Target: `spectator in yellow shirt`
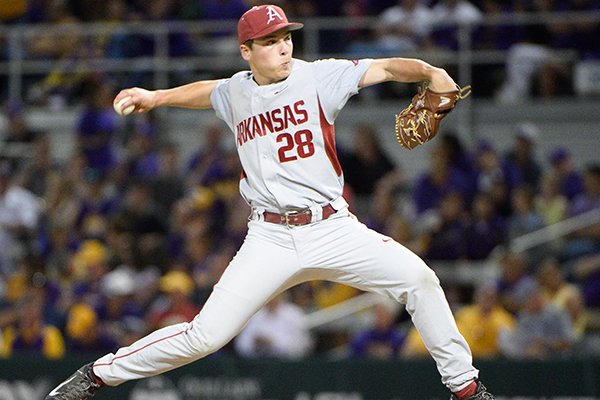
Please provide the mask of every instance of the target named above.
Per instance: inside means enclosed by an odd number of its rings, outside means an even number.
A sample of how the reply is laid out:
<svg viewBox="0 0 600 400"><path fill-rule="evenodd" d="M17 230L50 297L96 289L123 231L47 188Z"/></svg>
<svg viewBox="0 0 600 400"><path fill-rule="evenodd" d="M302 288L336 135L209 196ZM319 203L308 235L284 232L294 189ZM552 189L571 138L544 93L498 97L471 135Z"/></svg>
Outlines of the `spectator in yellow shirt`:
<svg viewBox="0 0 600 400"><path fill-rule="evenodd" d="M477 288L474 298L474 304L465 306L456 313L456 322L459 330L470 346L473 356L478 358L493 357L500 354L498 341L501 331L513 331L515 324L514 317L500 304L496 287L490 284L485 284ZM403 356L407 358L425 357L428 353L417 331L413 327L409 333L402 351Z"/></svg>
<svg viewBox="0 0 600 400"><path fill-rule="evenodd" d="M25 16L28 7L27 0L4 0L0 2L0 21L7 22L16 22L20 19Z"/></svg>
<svg viewBox="0 0 600 400"><path fill-rule="evenodd" d="M418 332L414 326L412 326L406 338L403 346L401 350L401 356L408 359L415 358L423 358L428 357L428 352Z"/></svg>
<svg viewBox="0 0 600 400"><path fill-rule="evenodd" d="M466 306L456 313L456 318L457 326L469 345L474 357L484 358L485 357L493 357L499 355L498 339L500 334L503 330L512 330L515 325L514 317L505 309L501 305L499 301L497 290L493 285L485 284L477 288L474 299L474 304Z"/></svg>
<svg viewBox="0 0 600 400"><path fill-rule="evenodd" d="M7 358L20 354L37 354L49 359L59 359L65 356L65 344L63 336L59 329L54 326L45 324L43 320L43 314L44 302L42 297L30 296L25 296L24 303L19 308L17 319L14 324L8 326L2 331L3 341L0 351L0 356Z"/></svg>
<svg viewBox="0 0 600 400"><path fill-rule="evenodd" d="M570 317L577 338L581 338L586 331L589 319L589 315L587 311L581 290L577 285L568 282L565 278L558 261L554 258L546 258L540 265L538 269L538 279L541 286L541 295L543 300L546 304L550 304L560 309L567 311Z"/></svg>

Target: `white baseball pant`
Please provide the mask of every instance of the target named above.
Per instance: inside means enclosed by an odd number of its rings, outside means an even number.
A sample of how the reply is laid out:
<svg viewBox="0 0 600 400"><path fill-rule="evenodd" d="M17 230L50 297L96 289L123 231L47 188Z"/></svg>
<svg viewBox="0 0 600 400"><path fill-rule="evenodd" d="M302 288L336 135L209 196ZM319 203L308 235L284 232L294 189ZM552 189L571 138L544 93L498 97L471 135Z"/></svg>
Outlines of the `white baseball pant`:
<svg viewBox="0 0 600 400"><path fill-rule="evenodd" d="M400 244L368 228L343 209L326 220L304 226L292 227L254 220L249 222L249 231L242 246L227 268L200 312L191 322L173 325L156 331L115 353L103 356L94 363L94 373L109 386L115 386L129 380L157 375L200 359L220 349L239 333L253 314L271 298L291 287L310 280L330 280L385 295L405 304L426 346L436 363L444 384L452 391L460 390L477 377L478 372L472 365L472 357L469 347L457 328L453 316L435 273L416 255Z"/></svg>

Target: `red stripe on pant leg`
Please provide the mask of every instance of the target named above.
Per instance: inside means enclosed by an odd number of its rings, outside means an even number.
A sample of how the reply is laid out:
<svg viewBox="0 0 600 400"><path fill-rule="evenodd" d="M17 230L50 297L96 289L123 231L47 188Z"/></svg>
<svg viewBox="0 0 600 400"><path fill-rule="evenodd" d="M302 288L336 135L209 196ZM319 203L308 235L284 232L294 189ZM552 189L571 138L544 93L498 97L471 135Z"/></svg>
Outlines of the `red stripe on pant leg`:
<svg viewBox="0 0 600 400"><path fill-rule="evenodd" d="M93 367L104 366L109 366L115 361L113 360L124 358L132 355L140 351L165 340L175 337L179 335L184 334L191 329L191 325L185 330L166 337L159 339L158 339L153 342L149 343L146 345L129 353L116 357L114 357L110 363L98 364L94 364Z"/></svg>

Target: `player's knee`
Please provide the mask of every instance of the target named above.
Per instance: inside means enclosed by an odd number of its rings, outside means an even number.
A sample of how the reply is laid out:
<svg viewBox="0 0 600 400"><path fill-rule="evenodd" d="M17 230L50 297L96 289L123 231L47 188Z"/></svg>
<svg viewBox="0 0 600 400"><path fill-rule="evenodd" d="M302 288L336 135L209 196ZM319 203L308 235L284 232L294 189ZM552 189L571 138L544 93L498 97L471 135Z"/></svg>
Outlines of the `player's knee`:
<svg viewBox="0 0 600 400"><path fill-rule="evenodd" d="M203 346L207 355L217 351L226 345L230 338L226 338L222 335L215 334L211 335L204 335Z"/></svg>
<svg viewBox="0 0 600 400"><path fill-rule="evenodd" d="M407 289L400 298L402 302L406 304L407 311L412 314L415 310L416 304L420 301L417 299L430 297L433 293L444 293L442 292L439 280L435 272L426 266L420 268L413 274L411 274L411 279L407 284Z"/></svg>
<svg viewBox="0 0 600 400"><path fill-rule="evenodd" d="M422 290L425 289L425 290L439 287L440 283L438 278L434 271L425 265L421 268L420 268L414 277L414 286L417 288Z"/></svg>
<svg viewBox="0 0 600 400"><path fill-rule="evenodd" d="M213 330L203 329L202 325L194 323L194 325L191 331L192 342L198 353L203 356L213 353L226 345L229 339L217 330Z"/></svg>

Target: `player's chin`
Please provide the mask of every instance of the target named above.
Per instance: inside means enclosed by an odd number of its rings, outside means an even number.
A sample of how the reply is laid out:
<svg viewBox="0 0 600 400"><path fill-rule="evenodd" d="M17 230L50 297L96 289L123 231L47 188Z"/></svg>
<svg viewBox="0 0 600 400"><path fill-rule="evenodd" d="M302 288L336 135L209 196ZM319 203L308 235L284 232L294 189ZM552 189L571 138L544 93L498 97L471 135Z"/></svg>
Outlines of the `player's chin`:
<svg viewBox="0 0 600 400"><path fill-rule="evenodd" d="M276 79L275 77L274 82L280 82L288 78L290 74L290 72L278 71L277 75L276 73Z"/></svg>
<svg viewBox="0 0 600 400"><path fill-rule="evenodd" d="M284 79L288 77L291 73L292 70L291 65L291 64L285 64L284 66L283 64L279 72L282 79Z"/></svg>

